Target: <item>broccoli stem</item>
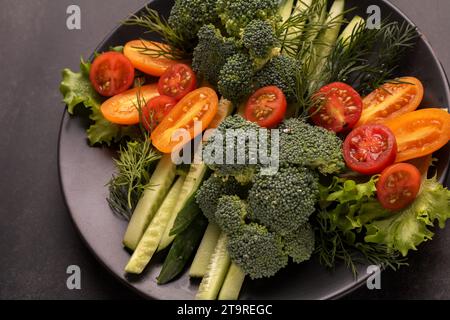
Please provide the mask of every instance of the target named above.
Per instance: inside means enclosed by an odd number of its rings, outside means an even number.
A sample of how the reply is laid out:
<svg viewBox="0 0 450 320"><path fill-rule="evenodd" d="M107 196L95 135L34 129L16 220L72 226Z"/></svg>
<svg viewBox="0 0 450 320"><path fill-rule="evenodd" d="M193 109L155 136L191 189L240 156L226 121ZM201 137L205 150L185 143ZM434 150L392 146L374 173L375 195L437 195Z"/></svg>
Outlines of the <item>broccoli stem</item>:
<svg viewBox="0 0 450 320"><path fill-rule="evenodd" d="M206 274L209 262L216 246L221 232L219 227L210 222L205 232L191 266L190 268L189 275L190 277L194 277L203 278Z"/></svg>
<svg viewBox="0 0 450 320"><path fill-rule="evenodd" d="M196 297L197 300L215 300L217 297L229 269L230 263L230 257L228 253L227 246L227 238L226 234L222 232L219 238L216 246L214 251L212 255L208 266L207 271L200 284Z"/></svg>
<svg viewBox="0 0 450 320"><path fill-rule="evenodd" d="M232 262L229 269L226 277L219 294L218 300L236 300L239 298L239 294L246 276L242 269L233 262Z"/></svg>

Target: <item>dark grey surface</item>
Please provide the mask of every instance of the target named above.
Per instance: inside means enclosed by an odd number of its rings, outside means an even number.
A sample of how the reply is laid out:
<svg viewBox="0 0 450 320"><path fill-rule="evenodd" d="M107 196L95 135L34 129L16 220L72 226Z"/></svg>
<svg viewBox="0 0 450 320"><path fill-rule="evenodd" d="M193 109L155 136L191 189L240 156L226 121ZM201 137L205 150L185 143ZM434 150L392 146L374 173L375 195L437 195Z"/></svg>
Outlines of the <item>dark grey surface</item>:
<svg viewBox="0 0 450 320"><path fill-rule="evenodd" d="M0 183L0 298L101 299L130 299L138 297L119 283L107 273L88 251L74 230L59 188L56 150L59 126L64 107L57 89L62 67L76 68L79 55L88 56L105 35L123 18L146 2L142 0L53 1L35 0L2 0L0 15L0 69L1 75L0 98L0 122L3 130L0 141L0 161L2 173ZM372 291L362 288L351 294L348 298L365 298L450 299L450 279L447 274L450 267L450 253L447 248L450 240L450 230L438 232L433 241L422 246L420 252L412 255L410 262L411 266L396 273L386 271L382 276L382 290ZM447 0L430 0L425 3L419 0L392 0L414 21L430 40L446 70L450 72L449 18L450 4ZM82 10L82 31L68 31L65 25L66 9L69 4L79 4ZM66 267L73 264L80 265L82 272L82 290L69 291L66 287Z"/></svg>

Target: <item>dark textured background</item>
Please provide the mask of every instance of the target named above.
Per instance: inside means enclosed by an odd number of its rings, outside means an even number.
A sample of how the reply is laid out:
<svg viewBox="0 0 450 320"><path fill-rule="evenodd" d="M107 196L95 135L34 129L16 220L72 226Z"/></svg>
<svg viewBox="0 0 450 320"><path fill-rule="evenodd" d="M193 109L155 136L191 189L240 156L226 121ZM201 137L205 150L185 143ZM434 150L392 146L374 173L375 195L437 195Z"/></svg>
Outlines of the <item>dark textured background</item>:
<svg viewBox="0 0 450 320"><path fill-rule="evenodd" d="M64 67L77 68L80 55L87 57L108 32L121 20L144 4L146 0L0 0L0 171L0 299L133 299L139 297L117 282L92 256L78 237L71 221L60 190L57 168L57 144L59 127L64 108L57 88L60 80L60 72ZM350 294L346 299L450 299L450 228L443 231L438 231L433 241L421 246L420 252L411 255L410 266L395 273L388 271L382 274L382 290L370 291L364 287ZM450 0L392 0L416 23L429 39L446 70L450 73ZM82 11L82 31L69 31L66 27L66 8L71 4L78 4ZM66 267L73 264L82 267L82 289L71 291L66 288Z"/></svg>

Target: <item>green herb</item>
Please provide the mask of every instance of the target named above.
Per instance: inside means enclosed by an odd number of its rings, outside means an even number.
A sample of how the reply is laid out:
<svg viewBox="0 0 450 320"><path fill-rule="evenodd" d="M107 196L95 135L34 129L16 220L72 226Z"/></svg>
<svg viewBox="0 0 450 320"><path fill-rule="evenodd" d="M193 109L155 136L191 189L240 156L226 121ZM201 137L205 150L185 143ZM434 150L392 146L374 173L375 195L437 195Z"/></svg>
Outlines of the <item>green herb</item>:
<svg viewBox="0 0 450 320"><path fill-rule="evenodd" d="M124 25L145 27L147 33L153 33L160 36L164 45L160 45L155 42L155 47L146 46L144 42L142 42L142 46L137 48L140 53L154 57L164 57L177 60L185 59L190 57L192 53L185 49L191 47L191 44L180 33L173 29L163 17L161 17L157 11L147 6L144 10L144 12L138 15L134 15L125 21Z"/></svg>
<svg viewBox="0 0 450 320"><path fill-rule="evenodd" d="M127 219L129 219L133 210L150 179L149 170L154 161L160 159L161 155L153 148L148 138L141 141L131 141L127 143L126 147L121 147L119 153L119 158L114 160L118 173L114 176L109 183L109 189L110 193L107 200L113 212Z"/></svg>

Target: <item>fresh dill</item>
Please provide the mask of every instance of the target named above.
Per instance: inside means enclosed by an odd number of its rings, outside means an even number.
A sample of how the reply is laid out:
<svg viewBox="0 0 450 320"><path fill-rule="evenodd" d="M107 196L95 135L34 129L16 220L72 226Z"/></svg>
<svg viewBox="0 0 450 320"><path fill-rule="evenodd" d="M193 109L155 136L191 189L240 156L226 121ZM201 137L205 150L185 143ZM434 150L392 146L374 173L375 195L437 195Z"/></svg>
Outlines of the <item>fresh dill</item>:
<svg viewBox="0 0 450 320"><path fill-rule="evenodd" d="M176 60L180 60L190 58L193 51L188 49L193 45L188 41L178 32L171 27L167 21L167 20L160 16L159 12L147 6L146 6L143 12L132 16L128 19L124 21L123 25L134 26L139 26L144 28L146 33L152 33L160 37L164 45L157 44L151 47L144 44L142 46L137 48L141 54L149 55L155 57L164 57Z"/></svg>
<svg viewBox="0 0 450 320"><path fill-rule="evenodd" d="M389 268L393 270L397 270L402 266L407 266L407 258L401 256L400 252L389 250L386 245L370 243L370 244L358 240L355 234L351 230L346 234L333 226L326 211L319 211L315 217L316 229L317 234L316 241L316 253L321 264L328 268L333 269L339 261L343 262L347 268L351 271L355 278L358 274L357 264L361 264L368 263L380 266L383 269Z"/></svg>

